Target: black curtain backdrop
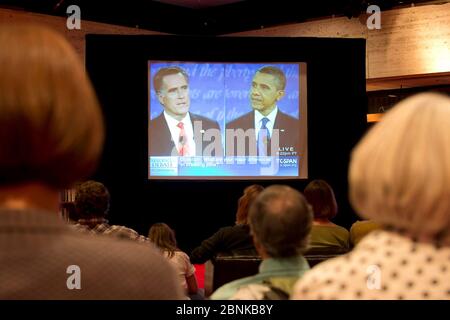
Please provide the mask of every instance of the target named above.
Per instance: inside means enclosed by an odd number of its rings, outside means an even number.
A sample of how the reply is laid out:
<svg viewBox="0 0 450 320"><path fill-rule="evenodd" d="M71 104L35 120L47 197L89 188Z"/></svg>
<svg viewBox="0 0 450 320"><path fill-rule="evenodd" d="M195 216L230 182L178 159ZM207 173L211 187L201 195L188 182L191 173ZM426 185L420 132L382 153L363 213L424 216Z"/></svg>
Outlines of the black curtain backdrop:
<svg viewBox="0 0 450 320"><path fill-rule="evenodd" d="M325 179L334 188L340 211L334 221L348 228L357 218L348 201L347 171L351 149L366 130L367 99L365 92L365 39L357 39L242 37L125 36L109 35L86 35L86 66L102 105L107 127L105 147L99 167L93 178L105 183L111 193L110 223L127 225L145 235L153 222L165 222L175 229L180 248L188 252L220 227L233 224L238 200L244 188L254 182L266 186L273 184L286 184L302 191L308 182L314 179ZM252 180L154 181L147 180L148 164L147 155L148 95L147 64L149 60L199 61L220 62L307 62L307 67L309 180Z"/></svg>

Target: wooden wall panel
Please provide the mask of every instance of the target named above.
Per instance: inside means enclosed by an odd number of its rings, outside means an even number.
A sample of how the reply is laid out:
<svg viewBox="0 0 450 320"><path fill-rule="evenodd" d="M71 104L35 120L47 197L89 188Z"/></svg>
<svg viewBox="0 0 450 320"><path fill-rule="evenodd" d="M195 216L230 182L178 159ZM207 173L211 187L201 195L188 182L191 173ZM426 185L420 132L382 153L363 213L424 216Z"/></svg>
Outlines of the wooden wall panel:
<svg viewBox="0 0 450 320"><path fill-rule="evenodd" d="M362 15L358 18L349 19L345 17L339 17L281 26L231 34L235 36L297 36L320 37L365 38L367 42L367 51L366 55L367 69L366 74L368 79L411 76L428 75L435 73L450 73L450 3L426 5L392 10L381 12L381 30L369 30L366 26L367 15Z"/></svg>
<svg viewBox="0 0 450 320"><path fill-rule="evenodd" d="M309 21L307 22L260 29L232 34L234 36L294 36L319 37L363 38L367 39L366 66L367 90L390 89L404 87L424 86L435 84L441 85L450 84L450 3L402 8L381 12L381 30L369 30L366 26L367 15L362 15L358 18L349 19L345 17L339 17ZM33 21L45 24L65 34L84 60L84 37L86 33L111 34L163 34L158 32L93 22L82 20L81 30L67 30L65 18L6 9L0 9L0 22L13 23L19 21Z"/></svg>
<svg viewBox="0 0 450 320"><path fill-rule="evenodd" d="M84 61L85 51L85 36L87 33L98 34L123 34L132 35L155 34L163 34L158 32L152 31L107 24L81 20L81 29L79 30L69 30L66 26L66 18L33 13L29 12L6 9L0 9L0 23L6 23L10 24L20 22L33 22L46 25L64 34L73 45ZM83 18L83 12L81 12L81 19Z"/></svg>
<svg viewBox="0 0 450 320"><path fill-rule="evenodd" d="M450 3L439 5L429 5L388 11L382 14L382 29L368 32L367 50L369 55L368 72L368 78L375 78L410 75L450 72Z"/></svg>

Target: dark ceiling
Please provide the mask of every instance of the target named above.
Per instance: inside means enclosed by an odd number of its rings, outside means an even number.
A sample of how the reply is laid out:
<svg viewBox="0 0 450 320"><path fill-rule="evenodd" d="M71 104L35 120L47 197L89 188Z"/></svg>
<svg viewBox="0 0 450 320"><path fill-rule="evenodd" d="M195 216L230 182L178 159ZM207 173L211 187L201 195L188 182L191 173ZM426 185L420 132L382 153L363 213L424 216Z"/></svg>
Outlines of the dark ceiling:
<svg viewBox="0 0 450 320"><path fill-rule="evenodd" d="M243 0L239 1L225 0L161 0L157 1L143 0L110 1L106 0L1 0L3 6L24 10L59 16L67 16L66 10L69 5L77 4L81 9L81 18L86 20L126 26L177 34L214 35L224 34L304 21L310 19L335 15L339 16L356 17L367 9L368 5L373 4L379 5L382 10L388 10L394 7L431 2L431 0L334 0L297 1L293 0Z"/></svg>

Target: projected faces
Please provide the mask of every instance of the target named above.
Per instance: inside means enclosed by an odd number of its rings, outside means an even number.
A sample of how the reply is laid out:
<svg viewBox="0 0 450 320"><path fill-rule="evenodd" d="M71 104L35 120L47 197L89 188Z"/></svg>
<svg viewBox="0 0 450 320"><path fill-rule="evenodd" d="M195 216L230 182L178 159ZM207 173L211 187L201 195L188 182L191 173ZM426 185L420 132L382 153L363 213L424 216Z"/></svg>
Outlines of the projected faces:
<svg viewBox="0 0 450 320"><path fill-rule="evenodd" d="M275 76L265 73L257 72L254 77L252 83L252 87L250 91L250 97L253 110L257 110L265 116L269 114L275 107L276 102L284 96L284 90L278 89L278 82Z"/></svg>
<svg viewBox="0 0 450 320"><path fill-rule="evenodd" d="M160 102L164 107L165 110L169 115L178 120L182 120L186 114L189 110L190 102L189 91L189 87L185 77L180 73L165 76L162 80L162 88L158 94L158 98Z"/></svg>

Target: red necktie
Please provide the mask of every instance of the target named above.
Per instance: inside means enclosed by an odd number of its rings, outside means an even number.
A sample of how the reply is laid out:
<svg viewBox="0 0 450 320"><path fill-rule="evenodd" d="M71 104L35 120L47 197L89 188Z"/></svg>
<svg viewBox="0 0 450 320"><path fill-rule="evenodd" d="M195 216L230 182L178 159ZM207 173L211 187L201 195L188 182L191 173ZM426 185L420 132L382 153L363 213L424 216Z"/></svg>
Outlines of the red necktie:
<svg viewBox="0 0 450 320"><path fill-rule="evenodd" d="M177 125L178 129L179 127L180 129L178 144L179 155L182 156L188 155L189 153L189 146L187 137L185 131L183 122L179 122Z"/></svg>

